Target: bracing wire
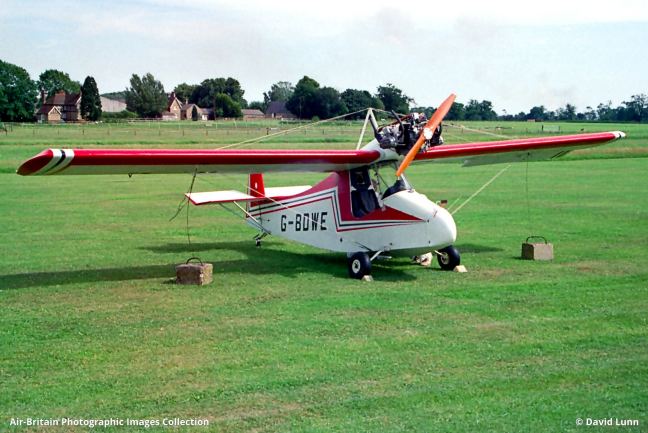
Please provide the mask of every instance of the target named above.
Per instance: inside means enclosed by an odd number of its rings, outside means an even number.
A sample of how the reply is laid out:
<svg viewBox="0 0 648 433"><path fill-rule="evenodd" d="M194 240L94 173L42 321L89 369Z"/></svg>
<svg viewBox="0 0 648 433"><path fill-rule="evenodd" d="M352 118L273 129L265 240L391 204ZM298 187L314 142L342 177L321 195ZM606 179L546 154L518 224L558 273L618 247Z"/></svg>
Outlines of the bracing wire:
<svg viewBox="0 0 648 433"><path fill-rule="evenodd" d="M319 124L332 121L370 110L370 107L364 109L331 118L309 123L285 130L263 136L250 139L216 148L214 149L217 150L246 145L259 142L274 137L288 134L297 130L313 126ZM170 218L169 222L173 220L180 214L185 205L187 209L186 218L186 225L187 241L191 246L191 240L189 222L189 214L190 202L186 195L185 195L179 204L174 215ZM281 203L269 197L263 197L285 209L287 209L296 214L297 212L293 210ZM190 196L198 173L195 168L188 192ZM250 190L258 193L260 192L248 185L246 185ZM318 223L322 229L322 223Z"/></svg>
<svg viewBox="0 0 648 433"><path fill-rule="evenodd" d="M188 243L191 245L190 231L189 222L189 211L190 205L189 200L186 194L185 195L178 205L175 214L168 220L170 221L174 220L178 216L186 205L187 210L186 215L186 231ZM197 175L197 169L195 169L192 178L187 194L191 195L193 188Z"/></svg>
<svg viewBox="0 0 648 433"><path fill-rule="evenodd" d="M270 197L265 196L258 199L266 200L270 201L278 206L283 209L296 215L300 213L295 210L287 205ZM251 186L244 183L225 173L218 173L224 177L234 181L237 184L243 187L248 188L251 192L260 193L260 191L256 190ZM320 229L325 228L319 221L318 226ZM212 183L204 177L200 179L207 180L207 183ZM308 222L311 223L310 218L306 218L310 221Z"/></svg>
<svg viewBox="0 0 648 433"><path fill-rule="evenodd" d="M263 136L250 139L216 148L217 149L223 149L257 143L278 136L285 135L298 130L343 118L369 110L369 107L355 112L345 114L331 118L309 123L285 130ZM498 177L511 167L510 164L497 173L455 209L450 212L454 215L479 194ZM189 200L185 196L178 206L176 213L170 220L175 219L185 205L187 207L187 221L186 225L188 242L191 244L189 225ZM485 134L501 138L514 138L507 136L487 131L449 124L443 124L446 126ZM264 200L268 200L284 209L296 214L296 211L280 202L269 197L263 197ZM528 187L528 157L527 159L527 172L526 191L527 199L528 219L530 222ZM191 194L197 174L197 169L194 171L188 194ZM249 185L236 181L254 192L260 193ZM393 113L378 109L373 109L374 111L381 112L391 115ZM465 139L461 139L453 134L448 134L456 138L465 142ZM452 204L453 206L461 198L457 198ZM226 177L233 178L223 173L219 173ZM402 116L402 113L396 113L397 115Z"/></svg>
<svg viewBox="0 0 648 433"><path fill-rule="evenodd" d="M267 139L282 135L285 135L295 131L301 129L314 126L318 124L324 123L344 118L352 115L361 113L366 111L370 108L366 108L364 109L330 118L308 123L292 128L263 136L258 137L250 139L216 148L216 150L223 149L231 148L232 147L243 146L263 141Z"/></svg>
<svg viewBox="0 0 648 433"><path fill-rule="evenodd" d="M528 153L526 158L525 179L525 186L527 214L527 221L528 229L530 232L532 228L531 217L530 203L529 192L529 155Z"/></svg>
<svg viewBox="0 0 648 433"><path fill-rule="evenodd" d="M475 197L479 194L498 177L503 173L510 168L511 164L509 164L497 173L474 193L469 197L460 205L452 211L452 215L456 214L460 210Z"/></svg>
<svg viewBox="0 0 648 433"><path fill-rule="evenodd" d="M519 137L515 136L509 136L479 129L470 128L463 125L458 126L453 124L444 124L444 126L457 129L465 130L467 131L479 133L496 137L501 138L510 139L514 139Z"/></svg>

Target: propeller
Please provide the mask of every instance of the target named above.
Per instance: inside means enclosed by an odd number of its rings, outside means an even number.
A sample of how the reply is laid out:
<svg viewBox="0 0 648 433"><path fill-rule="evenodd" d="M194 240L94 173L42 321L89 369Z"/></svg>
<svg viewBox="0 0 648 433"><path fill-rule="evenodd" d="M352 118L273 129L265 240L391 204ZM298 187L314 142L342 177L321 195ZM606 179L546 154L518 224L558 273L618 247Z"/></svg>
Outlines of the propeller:
<svg viewBox="0 0 648 433"><path fill-rule="evenodd" d="M450 94L437 109L425 125L422 132L415 143L407 154L396 172L396 176L400 177L409 165L414 159L416 155L419 151L426 139L430 139L434 132L450 109L456 97L456 94Z"/></svg>

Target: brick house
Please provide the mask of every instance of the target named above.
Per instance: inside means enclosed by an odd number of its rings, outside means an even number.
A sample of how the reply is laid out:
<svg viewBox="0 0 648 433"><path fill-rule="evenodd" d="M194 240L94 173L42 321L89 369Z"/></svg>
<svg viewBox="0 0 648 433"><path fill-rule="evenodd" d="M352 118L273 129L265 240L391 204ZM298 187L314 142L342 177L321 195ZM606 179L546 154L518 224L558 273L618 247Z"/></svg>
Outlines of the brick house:
<svg viewBox="0 0 648 433"><path fill-rule="evenodd" d="M242 109L241 112L244 120L249 120L264 119L265 117L264 113L261 111L257 109Z"/></svg>
<svg viewBox="0 0 648 433"><path fill-rule="evenodd" d="M80 108L81 98L81 93L69 94L63 92L59 92L46 99L45 93L41 93L41 97L44 102L40 108L36 113L37 121L42 123L45 122L76 122L82 120Z"/></svg>
<svg viewBox="0 0 648 433"><path fill-rule="evenodd" d="M276 119L294 119L297 117L287 109L285 101L271 101L268 106L265 113L265 117Z"/></svg>
<svg viewBox="0 0 648 433"><path fill-rule="evenodd" d="M205 109L200 107L195 104L191 103L186 103L182 106L181 113L181 120L193 120L192 116L193 108L196 107L197 112L198 116L198 120L204 121L209 120L210 111L213 115L213 110Z"/></svg>
<svg viewBox="0 0 648 433"><path fill-rule="evenodd" d="M182 105L181 101L177 98L175 92L171 92L168 99L167 112L163 113L163 119L165 114L167 115L168 119L163 120L168 120L172 117L167 114L170 113L174 116L176 120L180 120L181 118Z"/></svg>
<svg viewBox="0 0 648 433"><path fill-rule="evenodd" d="M175 92L171 92L168 98L167 110L161 114L162 120L192 120L192 111L195 106L198 113L198 120L206 121L207 120L213 119L213 109L203 108L187 101L183 104L176 95Z"/></svg>

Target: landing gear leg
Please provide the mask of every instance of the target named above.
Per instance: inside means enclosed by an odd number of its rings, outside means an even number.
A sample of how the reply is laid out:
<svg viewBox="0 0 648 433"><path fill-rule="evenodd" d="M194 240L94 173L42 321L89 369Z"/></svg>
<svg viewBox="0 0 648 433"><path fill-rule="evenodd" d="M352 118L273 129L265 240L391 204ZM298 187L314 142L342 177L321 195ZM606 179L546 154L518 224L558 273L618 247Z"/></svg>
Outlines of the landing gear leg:
<svg viewBox="0 0 648 433"><path fill-rule="evenodd" d="M266 232L264 232L259 234L254 237L256 247L260 247L261 245L261 241L268 233Z"/></svg>
<svg viewBox="0 0 648 433"><path fill-rule="evenodd" d="M456 247L452 246L452 245L434 252L437 254L437 259L440 266L443 270L452 270L460 264L460 254Z"/></svg>
<svg viewBox="0 0 648 433"><path fill-rule="evenodd" d="M349 277L357 279L361 279L365 276L371 274L371 262L370 258L368 254L364 252L358 252L351 255L348 259L348 267Z"/></svg>

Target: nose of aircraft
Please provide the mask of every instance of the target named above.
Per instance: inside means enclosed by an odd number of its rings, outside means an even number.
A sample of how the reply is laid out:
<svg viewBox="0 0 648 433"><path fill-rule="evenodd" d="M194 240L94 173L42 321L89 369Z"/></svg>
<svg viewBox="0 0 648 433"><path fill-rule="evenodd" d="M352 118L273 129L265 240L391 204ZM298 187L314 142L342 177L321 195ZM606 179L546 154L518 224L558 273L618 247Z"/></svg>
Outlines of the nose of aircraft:
<svg viewBox="0 0 648 433"><path fill-rule="evenodd" d="M457 229L452 215L444 208L429 200L425 195L412 191L401 191L390 196L385 200L385 204L391 207L418 218L426 222L427 238L422 233L418 232L414 238L409 239L410 243L427 248L438 249L454 244L457 236Z"/></svg>
<svg viewBox="0 0 648 433"><path fill-rule="evenodd" d="M435 204L434 207L435 207L432 218L430 218L428 228L428 234L432 243L437 247L441 247L451 245L456 241L457 231L455 222L451 214L445 209Z"/></svg>

